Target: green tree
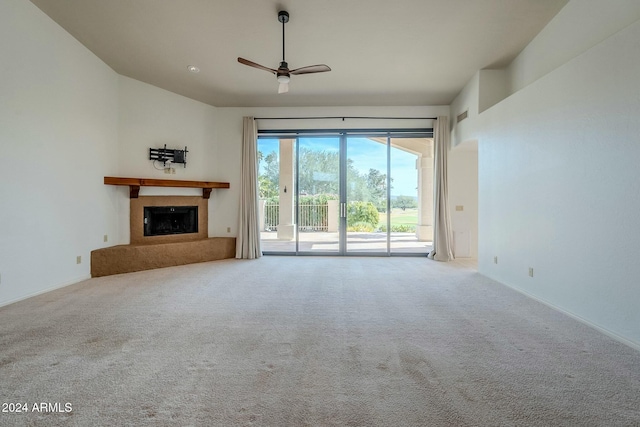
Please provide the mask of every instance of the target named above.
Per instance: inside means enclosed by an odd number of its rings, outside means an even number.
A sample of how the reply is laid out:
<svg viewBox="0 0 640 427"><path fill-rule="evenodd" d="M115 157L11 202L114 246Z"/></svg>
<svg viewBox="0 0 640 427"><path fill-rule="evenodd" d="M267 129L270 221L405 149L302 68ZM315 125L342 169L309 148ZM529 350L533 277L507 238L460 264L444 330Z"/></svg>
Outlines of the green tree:
<svg viewBox="0 0 640 427"><path fill-rule="evenodd" d="M376 169L369 169L366 179L367 187L371 195L371 200L377 208L379 212L386 212L387 180L387 175Z"/></svg>
<svg viewBox="0 0 640 427"><path fill-rule="evenodd" d="M299 155L298 180L301 194L317 195L318 194L337 194L339 191L339 183L338 179L339 173L339 152L323 150L313 150L307 147L301 147Z"/></svg>
<svg viewBox="0 0 640 427"><path fill-rule="evenodd" d="M262 175L258 177L259 187L259 197L262 199L268 199L277 198L278 194L278 187L270 180L266 176Z"/></svg>
<svg viewBox="0 0 640 427"><path fill-rule="evenodd" d="M332 150L315 150L309 147L301 146L299 152L299 164L297 169L299 190L301 195L339 194L339 173L340 165L339 152ZM347 159L347 200L352 201L370 202L380 212L386 212L387 175L376 169L371 169L366 173L362 173L356 168L352 159ZM262 198L278 196L280 166L277 153L273 151L265 156L263 152L258 152L260 192Z"/></svg>
<svg viewBox="0 0 640 427"><path fill-rule="evenodd" d="M279 162L277 153L274 151L265 156L261 151L258 151L257 161L258 159L258 170L259 174L258 178L259 186L259 193L261 198L266 199L276 197L278 196L279 180Z"/></svg>
<svg viewBox="0 0 640 427"><path fill-rule="evenodd" d="M395 208L399 208L403 210L414 208L417 208L417 203L414 197L408 196L399 196L392 200L392 207Z"/></svg>
<svg viewBox="0 0 640 427"><path fill-rule="evenodd" d="M376 169L370 168L366 178L367 185L372 196L376 199L382 199L386 197L386 184L387 176L380 171Z"/></svg>
<svg viewBox="0 0 640 427"><path fill-rule="evenodd" d="M371 202L355 201L349 203L347 207L347 225L351 227L359 223L365 223L370 225L374 228L378 225L379 219L379 213L375 206Z"/></svg>
<svg viewBox="0 0 640 427"><path fill-rule="evenodd" d="M268 180L278 186L279 182L279 173L280 168L278 156L275 151L268 154L264 159L265 165L265 169L264 176L266 176Z"/></svg>

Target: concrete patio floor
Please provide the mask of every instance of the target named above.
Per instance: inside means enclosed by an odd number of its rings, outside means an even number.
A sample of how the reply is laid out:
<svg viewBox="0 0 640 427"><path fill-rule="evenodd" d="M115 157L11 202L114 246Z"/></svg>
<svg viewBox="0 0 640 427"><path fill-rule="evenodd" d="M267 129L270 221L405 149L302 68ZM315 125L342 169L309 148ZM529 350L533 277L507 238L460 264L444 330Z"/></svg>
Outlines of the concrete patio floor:
<svg viewBox="0 0 640 427"><path fill-rule="evenodd" d="M337 253L339 245L339 237L337 232L300 232L299 237L299 243L298 248L299 252ZM387 233L347 232L347 252L386 253L387 249ZM391 253L408 253L428 254L432 249L432 241L418 241L414 233L391 232L390 237L390 247ZM277 232L263 232L261 234L261 246L263 252L296 252L296 240L277 240Z"/></svg>

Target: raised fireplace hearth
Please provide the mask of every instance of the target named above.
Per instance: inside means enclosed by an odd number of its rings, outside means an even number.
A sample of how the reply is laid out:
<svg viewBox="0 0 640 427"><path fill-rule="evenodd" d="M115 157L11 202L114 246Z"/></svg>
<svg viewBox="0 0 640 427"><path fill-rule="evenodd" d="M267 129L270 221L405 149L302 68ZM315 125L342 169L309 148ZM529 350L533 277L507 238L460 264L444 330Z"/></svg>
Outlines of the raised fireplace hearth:
<svg viewBox="0 0 640 427"><path fill-rule="evenodd" d="M201 240L172 243L125 245L114 246L91 251L91 277L98 277L187 264L235 258L235 237L213 237Z"/></svg>

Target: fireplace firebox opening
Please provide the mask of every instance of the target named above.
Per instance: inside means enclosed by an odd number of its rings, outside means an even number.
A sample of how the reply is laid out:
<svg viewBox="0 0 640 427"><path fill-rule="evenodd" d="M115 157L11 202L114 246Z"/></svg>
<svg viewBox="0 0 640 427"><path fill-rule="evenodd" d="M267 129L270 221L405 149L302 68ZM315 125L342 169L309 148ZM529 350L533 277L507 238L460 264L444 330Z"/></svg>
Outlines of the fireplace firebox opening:
<svg viewBox="0 0 640 427"><path fill-rule="evenodd" d="M198 206L144 206L144 236L153 236L194 233L198 233Z"/></svg>

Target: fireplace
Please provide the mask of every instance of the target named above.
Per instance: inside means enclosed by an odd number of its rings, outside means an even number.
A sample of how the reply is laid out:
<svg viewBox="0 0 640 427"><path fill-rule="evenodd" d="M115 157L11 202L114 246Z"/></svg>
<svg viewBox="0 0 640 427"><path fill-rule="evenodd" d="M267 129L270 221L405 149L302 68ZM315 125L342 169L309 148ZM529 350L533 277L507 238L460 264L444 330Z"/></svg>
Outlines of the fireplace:
<svg viewBox="0 0 640 427"><path fill-rule="evenodd" d="M130 199L130 244L152 244L181 242L208 239L208 200L198 196L142 196Z"/></svg>
<svg viewBox="0 0 640 427"><path fill-rule="evenodd" d="M198 233L198 206L144 206L144 236L160 236L177 234Z"/></svg>
<svg viewBox="0 0 640 427"><path fill-rule="evenodd" d="M129 185L129 229L130 243L107 247L91 251L91 276L97 277L200 262L231 258L235 257L235 237L209 237L209 198L212 188L229 188L229 183L128 178L105 177L105 185ZM154 196L139 196L140 186L153 187L202 188L202 195L194 196L160 195ZM126 217L126 212L118 211L119 218Z"/></svg>

